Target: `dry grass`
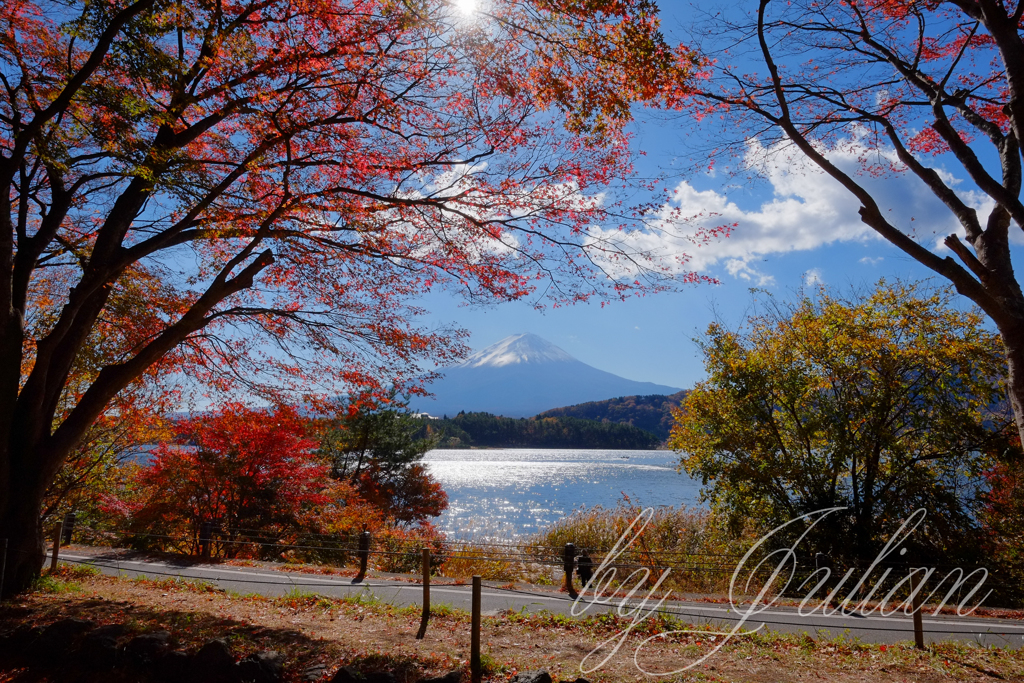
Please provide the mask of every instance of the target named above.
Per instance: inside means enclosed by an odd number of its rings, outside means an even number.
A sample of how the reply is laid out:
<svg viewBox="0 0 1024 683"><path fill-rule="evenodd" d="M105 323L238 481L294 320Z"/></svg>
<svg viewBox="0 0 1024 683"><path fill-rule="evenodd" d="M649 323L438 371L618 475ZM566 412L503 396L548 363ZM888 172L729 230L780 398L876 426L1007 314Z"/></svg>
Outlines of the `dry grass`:
<svg viewBox="0 0 1024 683"><path fill-rule="evenodd" d="M573 543L578 551L586 550L597 564L611 550L641 512L641 508L624 501L614 508L596 507L576 510L544 531L517 546L468 541L443 545L439 575L463 579L480 574L484 579L546 585L562 580L561 572L562 552L566 543ZM704 510L664 507L656 510L643 532L615 561L620 565L627 565L623 577L635 568L645 568L651 572L650 586L667 566L673 569L663 587L684 593L725 593L737 558L750 546L750 534L733 537L721 523Z"/></svg>
<svg viewBox="0 0 1024 683"><path fill-rule="evenodd" d="M302 668L317 662L329 664L328 672L345 663L367 670L391 669L405 683L461 667L469 651L468 614L440 605L436 610L424 641L414 640L419 610L297 593L277 599L233 596L199 583L126 580L94 575L61 573L52 580L78 584L75 591L37 592L0 606L0 634L25 623L44 624L72 615L99 623L126 623L133 633L161 628L171 631L181 648L193 649L212 637L228 638L237 656L273 648L286 654L289 680L295 681ZM941 644L924 653L913 650L908 644L885 647L841 639L828 640L768 634L730 643L695 672L648 680L767 682L828 680L832 683L850 683L863 681L933 683L952 681L1024 680L1024 651L979 648L961 644ZM546 613L530 615L512 612L483 620L483 642L492 681L506 680L515 671L545 668L558 680L569 681L580 675L579 664L585 655L628 624L624 619L605 617L578 620ZM714 645L714 635L692 633L655 642L640 660L649 669L672 670L703 654ZM643 638L679 627L671 622L647 620L630 635L618 655L587 678L596 682L646 680L633 664L633 651ZM0 682L55 681L68 679L31 677L25 670L0 672Z"/></svg>
<svg viewBox="0 0 1024 683"><path fill-rule="evenodd" d="M663 586L681 593L725 593L736 562L749 547L753 539L752 533L731 534L721 521L706 511L681 507L662 507L656 509L639 536L634 539L616 559L617 563L629 565L629 569L647 569L651 576L647 584L652 585L667 567L673 568ZM593 507L576 510L531 540L536 547L562 548L566 543L573 543L578 550L587 550L596 564L612 550L641 513L642 509L626 500L614 508ZM638 524L630 534L630 538L642 527Z"/></svg>
<svg viewBox="0 0 1024 683"><path fill-rule="evenodd" d="M437 573L441 576L460 579L466 579L478 574L485 580L528 583L539 585L548 585L552 583L553 568L550 563L553 557L550 552L532 552L528 549L515 547L504 547L496 545L481 545L465 544L451 550L444 556Z"/></svg>

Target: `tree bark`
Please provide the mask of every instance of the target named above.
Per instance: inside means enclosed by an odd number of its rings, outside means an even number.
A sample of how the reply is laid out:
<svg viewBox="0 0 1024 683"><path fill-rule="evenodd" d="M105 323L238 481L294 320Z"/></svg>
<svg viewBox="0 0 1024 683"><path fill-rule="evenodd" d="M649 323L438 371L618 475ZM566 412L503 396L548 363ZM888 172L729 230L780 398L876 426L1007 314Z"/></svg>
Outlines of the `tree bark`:
<svg viewBox="0 0 1024 683"><path fill-rule="evenodd" d="M11 475L0 494L0 539L7 539L7 552L3 583L0 587L0 596L5 597L18 593L30 587L34 579L39 576L44 560L45 550L41 519L39 513L42 504L43 490L26 476L26 461L31 458L21 457L11 457Z"/></svg>
<svg viewBox="0 0 1024 683"><path fill-rule="evenodd" d="M1007 391L1022 444L1024 444L1024 323L1014 327L1008 326L999 326L999 331L1002 339L1007 361Z"/></svg>

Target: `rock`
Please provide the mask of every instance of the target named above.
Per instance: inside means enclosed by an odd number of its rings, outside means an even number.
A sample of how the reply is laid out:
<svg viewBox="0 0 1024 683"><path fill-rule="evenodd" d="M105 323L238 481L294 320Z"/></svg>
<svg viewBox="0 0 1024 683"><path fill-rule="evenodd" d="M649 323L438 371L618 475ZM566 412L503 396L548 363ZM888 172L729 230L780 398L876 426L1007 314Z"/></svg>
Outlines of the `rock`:
<svg viewBox="0 0 1024 683"><path fill-rule="evenodd" d="M118 661L119 655L116 638L105 636L93 636L91 634L82 641L78 651L78 658L84 666L97 669L107 669L115 667Z"/></svg>
<svg viewBox="0 0 1024 683"><path fill-rule="evenodd" d="M586 679L581 677L579 677L572 682L573 683L589 683L591 682Z"/></svg>
<svg viewBox="0 0 1024 683"><path fill-rule="evenodd" d="M169 683L179 683L182 681L190 680L193 667L193 663L192 658L187 653L180 651L171 651L161 659L158 673L158 678Z"/></svg>
<svg viewBox="0 0 1024 683"><path fill-rule="evenodd" d="M442 676L422 679L419 683L460 683L463 677L463 670L453 670Z"/></svg>
<svg viewBox="0 0 1024 683"><path fill-rule="evenodd" d="M283 672L284 656L276 651L268 651L254 654L244 658L236 664L236 679L242 683L278 683L281 679Z"/></svg>
<svg viewBox="0 0 1024 683"><path fill-rule="evenodd" d="M41 635L43 637L64 640L70 640L93 628L95 624L90 621L73 618L69 618L60 620L51 624L45 628Z"/></svg>
<svg viewBox="0 0 1024 683"><path fill-rule="evenodd" d="M44 665L55 665L62 664L72 648L72 644L80 635L94 627L93 622L79 619L70 618L57 621L46 627L30 646L30 656L38 663Z"/></svg>
<svg viewBox="0 0 1024 683"><path fill-rule="evenodd" d="M78 658L85 666L97 669L108 669L116 666L119 658L119 654L117 646L117 641L127 630L123 624L111 624L98 627L87 633L81 641L78 651Z"/></svg>
<svg viewBox="0 0 1024 683"><path fill-rule="evenodd" d="M86 667L97 669L112 669L117 665L119 652L116 639L111 637L90 638L83 641L79 651L79 658Z"/></svg>
<svg viewBox="0 0 1024 683"><path fill-rule="evenodd" d="M327 667L323 664L314 664L304 669L300 674L299 680L303 683L314 683L320 680L324 676Z"/></svg>
<svg viewBox="0 0 1024 683"><path fill-rule="evenodd" d="M23 656L28 652L32 644L40 637L44 630L41 626L29 626L23 624L17 628L6 637L0 640L0 653L20 659Z"/></svg>
<svg viewBox="0 0 1024 683"><path fill-rule="evenodd" d="M171 648L171 634L166 631L157 631L133 637L127 644L124 649L125 656L129 663L139 667L147 667L153 665L165 655Z"/></svg>
<svg viewBox="0 0 1024 683"><path fill-rule="evenodd" d="M370 672L364 673L364 676L366 683L398 683L397 677L391 672L382 671L380 672Z"/></svg>
<svg viewBox="0 0 1024 683"><path fill-rule="evenodd" d="M127 631L127 627L123 624L108 624L96 628L90 631L86 638L97 637L111 637L116 639L122 637Z"/></svg>
<svg viewBox="0 0 1024 683"><path fill-rule="evenodd" d="M192 668L195 680L209 683L231 679L234 672L235 661L225 640L217 639L207 643L197 652L192 661Z"/></svg>
<svg viewBox="0 0 1024 683"><path fill-rule="evenodd" d="M330 683L364 683L365 679L357 670L349 666L343 666L335 674Z"/></svg>
<svg viewBox="0 0 1024 683"><path fill-rule="evenodd" d="M30 626L23 624L2 638L0 638L0 652L15 654L24 652L33 642L33 641L44 633L42 627L36 626Z"/></svg>
<svg viewBox="0 0 1024 683"><path fill-rule="evenodd" d="M509 683L552 683L552 679L549 673L543 670L523 672L517 674L509 680Z"/></svg>

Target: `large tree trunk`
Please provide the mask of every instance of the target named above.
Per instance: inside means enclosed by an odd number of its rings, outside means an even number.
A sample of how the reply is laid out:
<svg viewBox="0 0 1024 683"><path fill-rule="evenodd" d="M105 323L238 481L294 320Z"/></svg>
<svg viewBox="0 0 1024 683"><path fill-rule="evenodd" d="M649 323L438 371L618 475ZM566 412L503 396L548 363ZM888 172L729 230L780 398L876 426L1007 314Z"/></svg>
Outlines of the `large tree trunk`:
<svg viewBox="0 0 1024 683"><path fill-rule="evenodd" d="M1003 327L999 328L1005 351L1007 362L1007 391L1022 444L1024 446L1024 324L1017 327Z"/></svg>
<svg viewBox="0 0 1024 683"><path fill-rule="evenodd" d="M0 539L6 539L7 543L3 581L0 587L0 596L6 597L28 589L41 570L44 560L45 549L40 516L43 492L15 472L11 478L7 490L0 491Z"/></svg>

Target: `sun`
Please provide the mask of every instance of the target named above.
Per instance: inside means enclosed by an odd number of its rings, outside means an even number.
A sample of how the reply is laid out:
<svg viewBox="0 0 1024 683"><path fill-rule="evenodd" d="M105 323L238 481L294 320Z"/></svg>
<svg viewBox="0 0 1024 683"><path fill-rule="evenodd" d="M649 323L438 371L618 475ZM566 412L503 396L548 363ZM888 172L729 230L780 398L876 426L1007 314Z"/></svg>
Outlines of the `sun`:
<svg viewBox="0 0 1024 683"><path fill-rule="evenodd" d="M476 13L479 5L478 0L452 0L452 4L462 16L470 16Z"/></svg>

